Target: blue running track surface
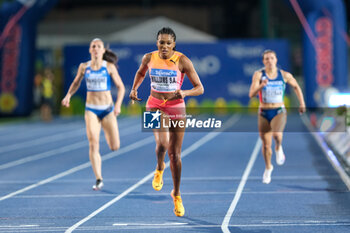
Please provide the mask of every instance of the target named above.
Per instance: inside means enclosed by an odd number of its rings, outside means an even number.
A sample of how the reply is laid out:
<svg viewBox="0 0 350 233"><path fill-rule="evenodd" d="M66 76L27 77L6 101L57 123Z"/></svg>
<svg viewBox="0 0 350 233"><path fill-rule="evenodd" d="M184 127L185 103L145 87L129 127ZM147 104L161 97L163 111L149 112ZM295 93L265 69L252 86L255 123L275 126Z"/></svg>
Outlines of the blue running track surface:
<svg viewBox="0 0 350 233"><path fill-rule="evenodd" d="M164 174L164 185L161 191L154 191L151 184L156 163L155 148L153 133L141 131L141 120L137 117L126 117L118 119L121 141L121 149L115 152L110 152L102 132L100 150L103 160L103 174L105 186L101 191L92 191L95 180L89 161L88 146L83 118L55 119L52 123L28 122L0 125L0 232L83 232L178 233L182 232L283 233L326 232L339 233L350 232L350 192L346 185L332 166L321 148L303 123L299 116L289 115L283 145L287 163L278 167L273 154L274 169L271 184L262 184L262 175L264 171L264 163L261 152L261 144L257 130L256 116L246 116L234 115L225 124L229 130L213 132L186 132L182 150L182 170L181 193L186 212L184 217L176 217L173 212L173 203L170 195L173 185L168 160Z"/></svg>

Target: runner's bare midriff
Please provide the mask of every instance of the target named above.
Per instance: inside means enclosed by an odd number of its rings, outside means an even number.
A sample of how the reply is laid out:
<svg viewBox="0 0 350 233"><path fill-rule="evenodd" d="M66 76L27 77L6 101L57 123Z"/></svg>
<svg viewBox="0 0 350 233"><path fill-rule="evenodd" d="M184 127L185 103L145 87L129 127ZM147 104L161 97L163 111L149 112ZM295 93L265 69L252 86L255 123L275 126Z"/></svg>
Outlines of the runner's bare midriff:
<svg viewBox="0 0 350 233"><path fill-rule="evenodd" d="M88 91L87 93L86 102L87 104L100 105L108 105L113 103L113 100L110 91L100 91L96 92Z"/></svg>
<svg viewBox="0 0 350 233"><path fill-rule="evenodd" d="M278 108L284 106L284 103L263 103L261 102L259 106L261 109L271 109Z"/></svg>
<svg viewBox="0 0 350 233"><path fill-rule="evenodd" d="M151 91L151 96L155 97L156 99L165 100L170 100L179 99L175 97L174 92L168 93L164 93L156 92L152 90Z"/></svg>

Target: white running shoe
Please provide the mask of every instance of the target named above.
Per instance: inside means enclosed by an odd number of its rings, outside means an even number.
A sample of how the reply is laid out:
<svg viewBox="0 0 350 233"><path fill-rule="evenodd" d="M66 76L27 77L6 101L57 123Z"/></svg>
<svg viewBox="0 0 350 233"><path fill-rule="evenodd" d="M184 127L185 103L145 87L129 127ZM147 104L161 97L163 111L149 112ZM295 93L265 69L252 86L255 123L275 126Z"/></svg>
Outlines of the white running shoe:
<svg viewBox="0 0 350 233"><path fill-rule="evenodd" d="M271 164L271 169L265 169L263 176L262 182L266 184L269 184L271 181L271 174L273 170L273 166Z"/></svg>
<svg viewBox="0 0 350 233"><path fill-rule="evenodd" d="M282 146L280 146L279 150L275 150L276 158L276 163L281 166L282 165L284 164L285 160L285 154L284 154Z"/></svg>
<svg viewBox="0 0 350 233"><path fill-rule="evenodd" d="M93 185L92 189L96 191L97 190L101 190L104 185L102 180L98 179L97 178L96 183L97 184Z"/></svg>

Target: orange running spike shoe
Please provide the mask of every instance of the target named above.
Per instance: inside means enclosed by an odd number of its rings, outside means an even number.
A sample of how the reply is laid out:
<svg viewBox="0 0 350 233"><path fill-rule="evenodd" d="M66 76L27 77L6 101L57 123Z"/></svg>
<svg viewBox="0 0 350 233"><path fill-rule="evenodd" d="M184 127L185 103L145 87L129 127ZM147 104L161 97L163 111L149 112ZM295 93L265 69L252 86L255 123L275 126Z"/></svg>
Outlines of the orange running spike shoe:
<svg viewBox="0 0 350 233"><path fill-rule="evenodd" d="M156 168L154 175L154 177L152 183L153 188L157 191L160 191L162 189L163 185L163 174L164 170L157 170ZM164 164L164 169L165 167L165 162Z"/></svg>
<svg viewBox="0 0 350 233"><path fill-rule="evenodd" d="M182 200L181 196L174 196L173 192L175 191L173 190L172 189L171 195L173 199L174 205L174 214L179 217L181 217L185 214L185 210L183 204L182 205Z"/></svg>

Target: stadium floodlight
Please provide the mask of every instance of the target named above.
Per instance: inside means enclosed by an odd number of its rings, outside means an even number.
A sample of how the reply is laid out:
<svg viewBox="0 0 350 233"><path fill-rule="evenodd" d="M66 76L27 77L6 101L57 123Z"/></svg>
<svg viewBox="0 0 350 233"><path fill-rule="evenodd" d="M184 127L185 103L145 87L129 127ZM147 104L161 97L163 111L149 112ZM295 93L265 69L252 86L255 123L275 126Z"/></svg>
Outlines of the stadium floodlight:
<svg viewBox="0 0 350 233"><path fill-rule="evenodd" d="M334 93L330 95L328 101L328 106L331 107L347 106L350 106L350 93Z"/></svg>

